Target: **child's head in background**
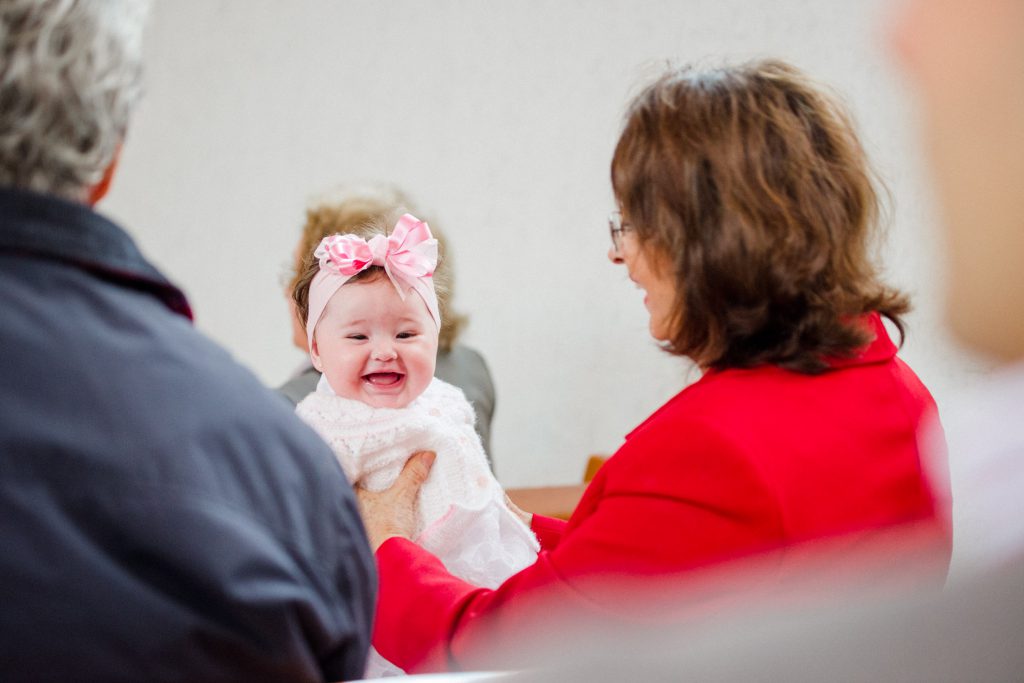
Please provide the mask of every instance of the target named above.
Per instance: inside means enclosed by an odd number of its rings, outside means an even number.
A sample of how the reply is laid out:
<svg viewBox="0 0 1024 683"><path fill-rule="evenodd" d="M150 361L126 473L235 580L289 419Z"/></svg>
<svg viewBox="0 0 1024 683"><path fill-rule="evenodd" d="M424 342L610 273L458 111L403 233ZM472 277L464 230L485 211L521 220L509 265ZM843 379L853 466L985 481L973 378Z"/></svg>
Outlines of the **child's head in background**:
<svg viewBox="0 0 1024 683"><path fill-rule="evenodd" d="M405 213L398 221L389 237L381 226L367 226L362 237L352 234L325 237L310 257L294 291L296 306L307 331L311 359L335 394L376 407L403 408L420 396L433 379L441 320L433 276L437 261L437 245L426 224Z"/></svg>

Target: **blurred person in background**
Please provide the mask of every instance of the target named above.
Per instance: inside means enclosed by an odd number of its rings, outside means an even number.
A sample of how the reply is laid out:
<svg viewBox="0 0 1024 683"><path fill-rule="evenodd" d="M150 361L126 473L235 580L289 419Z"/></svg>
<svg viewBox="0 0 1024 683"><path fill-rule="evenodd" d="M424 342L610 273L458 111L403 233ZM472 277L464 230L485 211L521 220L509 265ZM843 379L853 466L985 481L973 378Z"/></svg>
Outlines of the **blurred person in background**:
<svg viewBox="0 0 1024 683"><path fill-rule="evenodd" d="M373 226L379 221L404 212L421 215L404 193L390 185L378 183L366 183L341 186L314 199L307 209L305 223L293 256L285 289L292 328L292 344L307 356L299 370L277 390L295 404L314 391L321 374L308 361L308 342L305 328L297 314L292 294L302 273L302 256L313 252L322 239L333 234L357 234L367 238ZM467 317L452 310L449 296L441 301L442 326L439 337L435 376L462 389L477 415L476 429L490 462L491 458L490 430L496 403L494 383L486 362L478 351L459 342L458 338L467 321ZM450 263L451 257L443 234L431 220L431 228L440 245L439 277L444 278L454 289L454 272Z"/></svg>
<svg viewBox="0 0 1024 683"><path fill-rule="evenodd" d="M327 446L248 371L193 327L186 297L145 259L127 233L91 208L107 191L141 86L142 34L149 3L137 0L2 0L0 8L0 337L0 679L7 681L320 681L359 677L366 659L376 587L373 562L350 487Z"/></svg>
<svg viewBox="0 0 1024 683"><path fill-rule="evenodd" d="M536 562L492 590L454 578L437 558L412 542L407 518L430 461L415 455L391 490L358 493L382 581L373 643L384 656L411 670L530 663L535 652L509 646L528 633L558 645L569 641L553 624L564 618L619 625L674 606L676 594L696 581L730 593L729 582L718 584L719 568L743 558L759 557L755 582L763 586L802 580L827 547L831 558L816 568L825 574L873 572L872 581L938 587L945 577L950 545L944 461L928 462L918 447L918 429L936 413L931 395L897 353L881 319L888 318L902 333L908 298L881 282L868 250L878 226L878 203L867 162L851 122L838 103L796 69L776 60L705 70L671 69L634 99L612 161L612 185L619 207L610 220L612 263L625 265L631 280L644 291L650 332L667 352L694 360L704 374L638 426L596 475L568 523L525 513L543 548Z"/></svg>

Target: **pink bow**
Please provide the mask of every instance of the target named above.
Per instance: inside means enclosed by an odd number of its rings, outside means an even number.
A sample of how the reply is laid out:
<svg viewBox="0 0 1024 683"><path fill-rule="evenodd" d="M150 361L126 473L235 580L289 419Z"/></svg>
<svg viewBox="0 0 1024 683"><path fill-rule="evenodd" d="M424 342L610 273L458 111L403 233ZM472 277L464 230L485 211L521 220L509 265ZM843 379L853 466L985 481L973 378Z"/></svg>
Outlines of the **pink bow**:
<svg viewBox="0 0 1024 683"><path fill-rule="evenodd" d="M411 287L413 279L432 276L437 260L437 240L432 237L428 225L409 214L404 214L399 220L390 236L376 235L368 241L351 234L327 236L323 239L313 254L318 258L322 269L332 268L342 275L350 277L373 265L383 266L392 280L406 280Z"/></svg>
<svg viewBox="0 0 1024 683"><path fill-rule="evenodd" d="M416 291L423 299L436 325L440 328L440 317L432 276L437 263L437 241L431 234L428 225L409 214L404 214L397 222L390 236L376 235L368 241L351 234L327 236L321 242L313 254L320 260L320 271L311 282L307 336L311 347L315 327L332 295L352 277L371 266L383 266L389 278L404 301L408 288Z"/></svg>

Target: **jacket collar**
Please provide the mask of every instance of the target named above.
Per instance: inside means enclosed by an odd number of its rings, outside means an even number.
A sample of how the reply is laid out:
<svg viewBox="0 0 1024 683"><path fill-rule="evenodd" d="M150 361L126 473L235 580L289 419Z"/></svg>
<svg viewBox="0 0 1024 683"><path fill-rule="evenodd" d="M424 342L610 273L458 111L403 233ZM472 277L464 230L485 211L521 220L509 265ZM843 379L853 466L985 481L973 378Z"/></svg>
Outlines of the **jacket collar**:
<svg viewBox="0 0 1024 683"><path fill-rule="evenodd" d="M850 358L832 358L825 360L833 369L884 362L893 358L897 352L897 346L890 338L884 326L881 315L877 313L872 313L862 317L861 322L873 339Z"/></svg>
<svg viewBox="0 0 1024 683"><path fill-rule="evenodd" d="M825 360L832 370L879 363L888 361L895 357L898 348L888 335L879 313L870 313L860 319L873 339L849 358L829 358ZM653 413L625 437L628 440L654 420L692 389L706 382L711 381L717 376L731 371L727 370L709 370L698 380L686 387Z"/></svg>
<svg viewBox="0 0 1024 683"><path fill-rule="evenodd" d="M0 252L21 253L68 263L122 286L147 292L157 298L172 311L192 320L191 308L184 294L143 257L133 241L125 231L87 206L47 195L11 188L0 188Z"/></svg>

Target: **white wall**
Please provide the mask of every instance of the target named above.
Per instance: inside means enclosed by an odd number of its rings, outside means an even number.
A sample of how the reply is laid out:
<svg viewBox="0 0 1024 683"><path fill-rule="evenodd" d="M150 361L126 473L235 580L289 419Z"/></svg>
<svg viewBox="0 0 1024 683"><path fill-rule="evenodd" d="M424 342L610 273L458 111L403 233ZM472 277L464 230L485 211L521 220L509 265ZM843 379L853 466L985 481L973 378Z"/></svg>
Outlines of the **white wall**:
<svg viewBox="0 0 1024 683"><path fill-rule="evenodd" d="M909 98L889 62L880 28L885 2L861 0L646 0L429 0L157 0L148 43L148 92L125 148L119 180L103 209L129 227L146 254L187 291L195 307L198 327L221 342L271 386L282 382L302 357L290 346L287 313L279 285L310 196L339 182L366 179L393 181L407 190L449 235L458 282L455 306L473 317L464 340L482 351L490 363L500 395L492 445L499 476L509 486L578 481L587 453L613 451L632 426L693 378L687 364L660 353L646 335L646 316L639 294L607 258L606 214L612 207L607 168L626 102L667 61L782 56L838 89L851 105L869 152L896 199L889 241L883 252L891 279L916 295L904 355L942 402L981 373L982 364L954 349L941 329L935 215L915 138Z"/></svg>

